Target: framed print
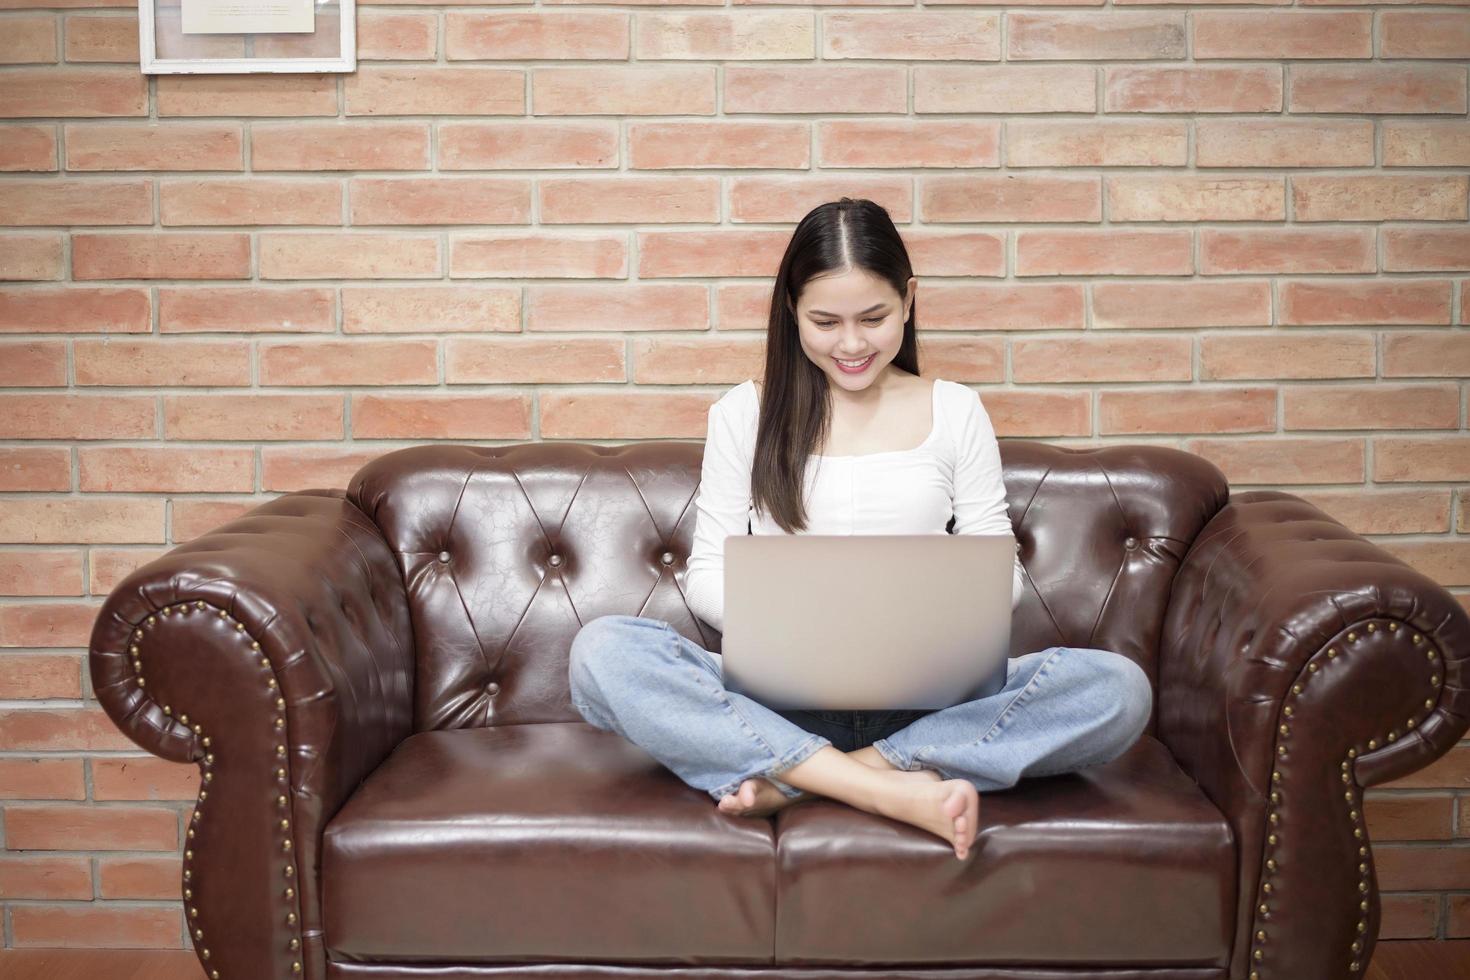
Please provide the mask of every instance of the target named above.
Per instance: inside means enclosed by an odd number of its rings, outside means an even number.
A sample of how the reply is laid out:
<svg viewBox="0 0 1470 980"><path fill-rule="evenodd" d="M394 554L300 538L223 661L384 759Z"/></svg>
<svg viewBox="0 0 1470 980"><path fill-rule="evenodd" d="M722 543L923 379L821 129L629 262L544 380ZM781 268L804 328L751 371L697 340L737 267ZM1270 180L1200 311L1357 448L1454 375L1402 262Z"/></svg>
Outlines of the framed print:
<svg viewBox="0 0 1470 980"><path fill-rule="evenodd" d="M198 73L320 73L356 71L355 0L139 0L140 66L143 74Z"/></svg>

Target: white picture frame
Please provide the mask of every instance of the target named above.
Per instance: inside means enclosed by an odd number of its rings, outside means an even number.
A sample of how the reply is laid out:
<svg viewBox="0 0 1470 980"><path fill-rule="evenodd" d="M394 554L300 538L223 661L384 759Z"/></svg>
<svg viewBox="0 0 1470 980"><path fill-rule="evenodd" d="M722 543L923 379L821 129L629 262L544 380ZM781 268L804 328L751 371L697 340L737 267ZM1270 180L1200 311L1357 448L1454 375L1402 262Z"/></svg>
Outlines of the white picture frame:
<svg viewBox="0 0 1470 980"><path fill-rule="evenodd" d="M310 34L184 34L181 29L181 0L139 0L140 69L143 74L294 73L348 73L356 71L355 0L314 0L318 30Z"/></svg>

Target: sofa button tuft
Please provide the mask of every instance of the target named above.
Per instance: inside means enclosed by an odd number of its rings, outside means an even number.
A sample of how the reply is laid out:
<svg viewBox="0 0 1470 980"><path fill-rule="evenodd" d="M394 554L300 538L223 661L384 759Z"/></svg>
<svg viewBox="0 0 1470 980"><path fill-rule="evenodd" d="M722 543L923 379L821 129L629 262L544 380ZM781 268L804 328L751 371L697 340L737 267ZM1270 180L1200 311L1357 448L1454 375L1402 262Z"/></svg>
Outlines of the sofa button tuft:
<svg viewBox="0 0 1470 980"><path fill-rule="evenodd" d="M661 562L666 565L672 565L676 557L670 552L664 552L661 557Z"/></svg>
<svg viewBox="0 0 1470 980"><path fill-rule="evenodd" d="M498 682L490 682L486 688L487 693L492 696L498 693L500 689Z"/></svg>
<svg viewBox="0 0 1470 980"><path fill-rule="evenodd" d="M1136 547L1138 543L1136 538L1129 536L1131 537L1126 538L1124 543L1126 549L1132 550Z"/></svg>
<svg viewBox="0 0 1470 980"><path fill-rule="evenodd" d="M441 551L438 555L438 560L442 563L448 563L450 560L450 555L448 551Z"/></svg>
<svg viewBox="0 0 1470 980"><path fill-rule="evenodd" d="M547 559L552 566L560 566L562 562L562 558L560 555L554 554Z"/></svg>

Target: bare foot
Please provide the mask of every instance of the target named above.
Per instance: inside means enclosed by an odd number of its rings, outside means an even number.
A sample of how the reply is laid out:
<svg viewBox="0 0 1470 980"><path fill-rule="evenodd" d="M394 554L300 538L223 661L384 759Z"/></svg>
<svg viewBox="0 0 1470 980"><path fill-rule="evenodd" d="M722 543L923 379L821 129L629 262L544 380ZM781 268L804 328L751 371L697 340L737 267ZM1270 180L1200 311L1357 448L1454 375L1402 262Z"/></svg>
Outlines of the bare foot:
<svg viewBox="0 0 1470 980"><path fill-rule="evenodd" d="M732 815L752 817L766 816L794 803L815 798L815 795L804 791L796 797L788 797L765 778L755 777L744 780L736 792L727 795L717 802L717 806L722 812Z"/></svg>
<svg viewBox="0 0 1470 980"><path fill-rule="evenodd" d="M792 804L817 798L817 795L804 791L794 797L788 797L765 778L753 777L742 782L738 791L722 798L716 805L721 811L732 815L752 817L767 816ZM932 770L906 771L886 768L885 772L900 778L905 783L929 783L942 781L942 775Z"/></svg>
<svg viewBox="0 0 1470 980"><path fill-rule="evenodd" d="M879 814L905 822L940 836L954 846L957 859L964 860L978 832L979 794L973 784L963 779L948 779L929 786L894 782L891 789L879 794L874 801Z"/></svg>

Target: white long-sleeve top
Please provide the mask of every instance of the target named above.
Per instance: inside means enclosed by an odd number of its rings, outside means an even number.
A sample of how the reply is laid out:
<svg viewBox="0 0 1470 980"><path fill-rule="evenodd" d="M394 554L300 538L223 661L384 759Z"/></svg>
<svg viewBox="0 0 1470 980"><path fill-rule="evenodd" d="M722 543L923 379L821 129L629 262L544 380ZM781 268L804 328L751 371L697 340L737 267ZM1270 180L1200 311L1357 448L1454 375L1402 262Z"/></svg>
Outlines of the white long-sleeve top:
<svg viewBox="0 0 1470 980"><path fill-rule="evenodd" d="M1011 534L998 444L991 421L977 394L960 383L937 379L933 383L933 425L923 444L908 450L844 456L808 455L804 492L808 527L801 534L943 534L952 516L955 534ZM752 379L733 387L710 406L700 482L695 502L696 524L686 580L686 603L698 618L723 632L724 539L730 535L787 533L768 516L753 509L751 480L759 413L759 393ZM1013 577L1012 610L1023 595L1024 581L1017 540Z"/></svg>

